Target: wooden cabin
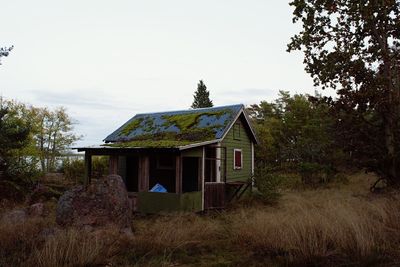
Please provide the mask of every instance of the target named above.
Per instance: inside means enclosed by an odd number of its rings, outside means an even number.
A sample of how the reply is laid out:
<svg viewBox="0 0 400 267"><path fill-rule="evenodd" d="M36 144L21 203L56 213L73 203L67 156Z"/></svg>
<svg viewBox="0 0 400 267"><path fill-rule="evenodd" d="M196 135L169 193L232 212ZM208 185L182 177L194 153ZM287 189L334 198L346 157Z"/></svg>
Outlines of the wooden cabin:
<svg viewBox="0 0 400 267"><path fill-rule="evenodd" d="M246 190L251 188L254 169L254 149L257 139L247 116L243 105L226 106L187 110L140 114L136 115L104 139L104 144L97 146L77 148L85 153L85 183L91 183L91 158L95 155L109 155L109 173L120 175L124 180L134 211L142 213L155 213L163 211L199 211L217 208L222 208L231 200L239 197ZM152 188L158 184L165 188L167 192L151 192Z"/></svg>

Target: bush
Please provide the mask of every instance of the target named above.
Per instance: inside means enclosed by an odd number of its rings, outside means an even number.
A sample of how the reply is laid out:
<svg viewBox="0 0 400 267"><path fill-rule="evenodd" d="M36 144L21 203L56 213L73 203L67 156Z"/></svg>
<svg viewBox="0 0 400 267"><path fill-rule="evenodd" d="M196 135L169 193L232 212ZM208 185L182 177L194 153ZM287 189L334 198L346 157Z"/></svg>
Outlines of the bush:
<svg viewBox="0 0 400 267"><path fill-rule="evenodd" d="M299 172L301 176L302 182L307 185L312 185L325 184L331 181L334 177L336 173L333 167L316 163L304 162L299 164Z"/></svg>
<svg viewBox="0 0 400 267"><path fill-rule="evenodd" d="M278 188L282 181L283 180L281 175L271 172L271 170L267 168L259 168L255 170L255 184L258 190L261 194L264 199L265 200L274 202L275 201L279 198L280 194L278 191Z"/></svg>
<svg viewBox="0 0 400 267"><path fill-rule="evenodd" d="M85 168L84 160L73 160L67 159L63 161L61 170L64 174L67 179L73 180L78 183L82 183L84 178ZM92 178L100 178L108 173L108 166L109 162L107 156L98 156L92 158Z"/></svg>
<svg viewBox="0 0 400 267"><path fill-rule="evenodd" d="M9 158L7 162L7 166L5 171L5 175L7 180L11 180L23 185L31 184L37 180L43 173L38 169L38 160L34 158L24 157L20 157L18 158Z"/></svg>

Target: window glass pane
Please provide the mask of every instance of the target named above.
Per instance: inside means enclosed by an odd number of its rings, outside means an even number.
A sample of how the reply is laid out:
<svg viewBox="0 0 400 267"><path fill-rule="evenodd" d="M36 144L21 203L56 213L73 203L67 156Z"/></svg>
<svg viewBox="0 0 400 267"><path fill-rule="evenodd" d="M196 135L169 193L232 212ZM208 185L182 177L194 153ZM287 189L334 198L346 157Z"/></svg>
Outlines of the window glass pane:
<svg viewBox="0 0 400 267"><path fill-rule="evenodd" d="M235 150L235 168L241 168L242 166L242 165L241 158L242 160L242 155L241 151Z"/></svg>

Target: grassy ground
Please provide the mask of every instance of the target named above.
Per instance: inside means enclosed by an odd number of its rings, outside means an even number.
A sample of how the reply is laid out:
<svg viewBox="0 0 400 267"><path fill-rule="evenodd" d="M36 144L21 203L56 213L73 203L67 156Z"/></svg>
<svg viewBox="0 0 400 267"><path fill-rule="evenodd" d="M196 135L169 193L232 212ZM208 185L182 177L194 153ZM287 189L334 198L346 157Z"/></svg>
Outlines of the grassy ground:
<svg viewBox="0 0 400 267"><path fill-rule="evenodd" d="M135 217L132 223L134 231L133 237L122 236L116 229L109 228L93 232L86 232L75 229L59 229L54 222L55 200L47 202L46 207L50 214L44 218L32 218L25 223L12 225L0 224L0 266L400 266L400 197L398 193L370 194L369 187L376 177L360 173L351 176L347 184L334 184L327 188L285 192L277 204L272 206L248 201L224 211L200 215L192 214L175 214L141 217Z"/></svg>

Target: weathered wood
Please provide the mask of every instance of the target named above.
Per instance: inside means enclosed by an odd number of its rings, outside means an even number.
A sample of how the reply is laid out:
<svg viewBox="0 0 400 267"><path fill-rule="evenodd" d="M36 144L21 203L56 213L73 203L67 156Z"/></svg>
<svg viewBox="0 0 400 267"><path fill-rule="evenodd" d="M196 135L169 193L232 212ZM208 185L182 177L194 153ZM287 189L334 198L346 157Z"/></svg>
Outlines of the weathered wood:
<svg viewBox="0 0 400 267"><path fill-rule="evenodd" d="M176 186L175 191L177 194L181 194L182 192L182 180L181 163L181 156L177 155L179 156L176 156L175 172L175 176Z"/></svg>
<svg viewBox="0 0 400 267"><path fill-rule="evenodd" d="M110 156L109 157L109 174L111 175L118 174L118 156L116 155L112 155Z"/></svg>
<svg viewBox="0 0 400 267"><path fill-rule="evenodd" d="M149 172L150 167L149 156L145 155L139 158L139 182L139 191L141 192L145 192L149 190Z"/></svg>
<svg viewBox="0 0 400 267"><path fill-rule="evenodd" d="M222 208L225 207L225 198L226 194L225 187L225 183L210 182L206 182L205 184L204 193L204 209Z"/></svg>
<svg viewBox="0 0 400 267"><path fill-rule="evenodd" d="M201 191L203 190L202 181L203 181L202 178L202 172L203 174L202 170L203 166L202 168L202 159L201 156L198 160L198 167L199 165L198 170L198 190Z"/></svg>
<svg viewBox="0 0 400 267"><path fill-rule="evenodd" d="M84 184L85 186L89 185L91 181L92 169L92 157L91 153L87 152L85 152L85 161L84 178Z"/></svg>

